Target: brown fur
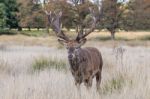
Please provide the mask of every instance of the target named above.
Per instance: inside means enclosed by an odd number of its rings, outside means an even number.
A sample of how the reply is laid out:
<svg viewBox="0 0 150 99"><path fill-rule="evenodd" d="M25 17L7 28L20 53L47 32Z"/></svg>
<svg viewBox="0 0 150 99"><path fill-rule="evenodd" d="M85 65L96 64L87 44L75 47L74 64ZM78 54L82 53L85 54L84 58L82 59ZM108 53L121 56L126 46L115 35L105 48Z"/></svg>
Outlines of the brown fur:
<svg viewBox="0 0 150 99"><path fill-rule="evenodd" d="M98 50L98 49L91 47L87 47L85 48L80 48L74 52L75 56L75 58L71 60L69 58L69 61L71 68L72 75L74 76L75 82L76 85L80 85L83 81L84 83L87 87L91 87L92 85L92 80L95 76L96 77L97 87L98 90L100 85L101 79L101 75L102 67L103 63L101 54Z"/></svg>

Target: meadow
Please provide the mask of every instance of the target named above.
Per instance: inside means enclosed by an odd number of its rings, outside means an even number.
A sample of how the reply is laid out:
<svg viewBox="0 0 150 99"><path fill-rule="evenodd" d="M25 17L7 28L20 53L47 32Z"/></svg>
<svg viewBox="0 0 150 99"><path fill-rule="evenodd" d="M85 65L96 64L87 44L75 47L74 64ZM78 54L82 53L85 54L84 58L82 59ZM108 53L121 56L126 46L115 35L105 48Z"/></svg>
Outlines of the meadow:
<svg viewBox="0 0 150 99"><path fill-rule="evenodd" d="M87 90L84 85L81 85L81 93L79 93L76 87L72 76L69 70L69 65L67 59L67 53L66 49L61 46L57 41L56 36L37 36L39 37L31 36L25 36L20 34L11 36L9 35L1 35L0 38L0 99L63 99L124 99L150 99L150 77L149 79L150 71L150 39L149 41L150 33L148 32L137 32L131 33L123 32L116 34L116 41L109 40L109 33L97 33L91 34L88 38L88 42L84 45L98 48L100 52L101 51L104 63L103 67L102 76L101 88L98 93L96 90L95 78L92 88L89 90ZM74 37L73 35L70 36Z"/></svg>

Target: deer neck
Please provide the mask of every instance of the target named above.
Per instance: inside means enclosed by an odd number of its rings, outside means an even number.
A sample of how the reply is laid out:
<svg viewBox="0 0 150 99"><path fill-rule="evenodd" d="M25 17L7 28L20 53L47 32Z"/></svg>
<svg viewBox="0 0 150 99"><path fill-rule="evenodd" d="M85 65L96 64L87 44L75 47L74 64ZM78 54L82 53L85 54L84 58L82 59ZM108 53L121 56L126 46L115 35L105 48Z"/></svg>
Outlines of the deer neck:
<svg viewBox="0 0 150 99"><path fill-rule="evenodd" d="M80 64L82 61L81 52L82 54L82 49L80 48L81 49L77 49L79 50L75 52L75 57L73 59L69 60L69 63L72 70L77 71L79 68Z"/></svg>

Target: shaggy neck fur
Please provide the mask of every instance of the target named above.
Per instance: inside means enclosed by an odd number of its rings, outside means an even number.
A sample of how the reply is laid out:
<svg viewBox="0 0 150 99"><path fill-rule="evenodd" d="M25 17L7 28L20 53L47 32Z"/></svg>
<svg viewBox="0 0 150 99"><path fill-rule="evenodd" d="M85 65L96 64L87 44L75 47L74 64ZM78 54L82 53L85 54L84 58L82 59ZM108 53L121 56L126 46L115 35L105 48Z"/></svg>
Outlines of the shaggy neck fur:
<svg viewBox="0 0 150 99"><path fill-rule="evenodd" d="M83 52L81 48L80 48L76 51L75 51L74 55L75 53L75 57L71 59L69 59L69 61L71 68L73 71L77 71L79 68L79 64L85 60L82 54L83 54Z"/></svg>

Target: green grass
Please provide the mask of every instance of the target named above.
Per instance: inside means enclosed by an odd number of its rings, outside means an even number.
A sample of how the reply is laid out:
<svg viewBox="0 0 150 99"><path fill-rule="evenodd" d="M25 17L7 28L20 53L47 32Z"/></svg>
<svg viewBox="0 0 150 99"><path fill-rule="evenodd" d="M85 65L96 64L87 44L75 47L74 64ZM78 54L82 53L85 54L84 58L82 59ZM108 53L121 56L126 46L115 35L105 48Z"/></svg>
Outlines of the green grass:
<svg viewBox="0 0 150 99"><path fill-rule="evenodd" d="M105 36L98 36L100 37L96 37L89 40L100 41L106 41L111 39L111 37Z"/></svg>
<svg viewBox="0 0 150 99"><path fill-rule="evenodd" d="M48 32L47 34L45 30L38 30L40 31L35 30L27 31L29 30L24 30L20 32L22 34L28 36L33 36L37 37L41 36L48 35Z"/></svg>
<svg viewBox="0 0 150 99"><path fill-rule="evenodd" d="M54 58L48 58L42 57L37 59L33 62L32 66L33 70L36 70L34 71L38 70L39 72L39 70L50 69L65 70L67 69L67 64L65 60Z"/></svg>
<svg viewBox="0 0 150 99"><path fill-rule="evenodd" d="M100 37L96 37L89 40L100 41L106 41L111 40L111 37L109 36L98 36ZM132 41L134 39L129 39L125 37L117 37L116 35L115 40L118 41L122 41L120 40L127 41Z"/></svg>
<svg viewBox="0 0 150 99"><path fill-rule="evenodd" d="M116 77L118 78L113 78L106 83L105 84L103 87L103 91L102 89L103 93L102 91L103 94L113 93L114 91L118 91L117 92L121 90L125 84L125 78L124 80L123 76L119 75L121 76Z"/></svg>
<svg viewBox="0 0 150 99"><path fill-rule="evenodd" d="M0 35L14 35L18 33L17 31L13 30L4 29L0 29Z"/></svg>
<svg viewBox="0 0 150 99"><path fill-rule="evenodd" d="M115 37L115 41L132 41L137 40L142 41L146 41L150 40L150 35L145 35L147 36L137 37L139 38L130 39L127 37L123 37L117 36ZM90 40L99 41L106 41L111 40L111 37L109 36L98 36L100 37L96 37L90 38Z"/></svg>

